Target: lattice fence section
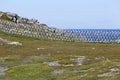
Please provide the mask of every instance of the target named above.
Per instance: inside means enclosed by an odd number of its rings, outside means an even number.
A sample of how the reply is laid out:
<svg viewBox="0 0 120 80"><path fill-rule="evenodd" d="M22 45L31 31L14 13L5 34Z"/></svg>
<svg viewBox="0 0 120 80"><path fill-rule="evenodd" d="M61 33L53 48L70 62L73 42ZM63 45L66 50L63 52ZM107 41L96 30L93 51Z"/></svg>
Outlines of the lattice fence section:
<svg viewBox="0 0 120 80"><path fill-rule="evenodd" d="M105 30L100 29L102 30L98 29L91 29L93 30L89 29L72 29L70 30L65 30L68 31L76 32L78 34L76 35L83 36L84 41L91 42L115 42L120 41L120 30L109 30L105 29L107 30L103 29Z"/></svg>
<svg viewBox="0 0 120 80"><path fill-rule="evenodd" d="M9 21L0 20L0 30L7 33L11 34L15 34L23 36L37 38L41 39L56 40L71 41L83 41L83 37L79 35L76 34L78 33L71 31L59 30L61 29L47 27L40 24L30 24L16 23Z"/></svg>
<svg viewBox="0 0 120 80"><path fill-rule="evenodd" d="M12 34L16 34L22 36L37 38L41 39L54 40L72 41L76 41L81 42L81 41L94 42L113 42L120 41L120 30L98 30L94 29L96 30L80 29L76 29L66 30L62 30L60 29L47 27L40 24L31 24L15 23L10 21L0 20L0 30L4 32Z"/></svg>

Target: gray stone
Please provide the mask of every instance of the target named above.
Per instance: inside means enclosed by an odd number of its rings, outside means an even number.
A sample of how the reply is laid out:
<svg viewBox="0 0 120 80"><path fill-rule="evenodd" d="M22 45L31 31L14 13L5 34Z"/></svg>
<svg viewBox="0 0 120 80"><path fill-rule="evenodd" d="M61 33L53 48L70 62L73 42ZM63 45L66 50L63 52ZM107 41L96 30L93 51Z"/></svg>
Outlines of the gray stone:
<svg viewBox="0 0 120 80"><path fill-rule="evenodd" d="M2 38L0 38L0 41L6 44L13 45L19 46L18 45L22 46L22 43L9 41Z"/></svg>
<svg viewBox="0 0 120 80"><path fill-rule="evenodd" d="M7 44L11 45L22 46L22 43L16 42L11 42Z"/></svg>
<svg viewBox="0 0 120 80"><path fill-rule="evenodd" d="M106 73L100 74L99 73L98 77L114 77L118 75L119 75L119 69L117 68L113 68L109 70L111 71Z"/></svg>
<svg viewBox="0 0 120 80"><path fill-rule="evenodd" d="M98 77L114 77L120 73L116 72L118 73L109 72L107 73L99 74Z"/></svg>
<svg viewBox="0 0 120 80"><path fill-rule="evenodd" d="M113 68L109 70L112 72L116 72L120 71L118 68Z"/></svg>
<svg viewBox="0 0 120 80"><path fill-rule="evenodd" d="M69 59L75 61L76 62L78 66L83 65L81 64L85 61L86 57L84 56L73 56L73 58Z"/></svg>
<svg viewBox="0 0 120 80"><path fill-rule="evenodd" d="M7 15L10 16L14 17L18 15L16 13L6 12Z"/></svg>
<svg viewBox="0 0 120 80"><path fill-rule="evenodd" d="M62 66L57 62L59 61L55 61L51 62L44 62L44 64L46 64L50 66Z"/></svg>
<svg viewBox="0 0 120 80"><path fill-rule="evenodd" d="M114 65L120 67L120 64L119 64Z"/></svg>
<svg viewBox="0 0 120 80"><path fill-rule="evenodd" d="M55 75L61 74L65 72L67 70L61 69L63 70L54 70L53 73Z"/></svg>
<svg viewBox="0 0 120 80"><path fill-rule="evenodd" d="M4 71L8 70L8 67L1 65L0 66L0 76L3 75L5 75Z"/></svg>
<svg viewBox="0 0 120 80"><path fill-rule="evenodd" d="M44 50L46 48L37 48L37 50Z"/></svg>

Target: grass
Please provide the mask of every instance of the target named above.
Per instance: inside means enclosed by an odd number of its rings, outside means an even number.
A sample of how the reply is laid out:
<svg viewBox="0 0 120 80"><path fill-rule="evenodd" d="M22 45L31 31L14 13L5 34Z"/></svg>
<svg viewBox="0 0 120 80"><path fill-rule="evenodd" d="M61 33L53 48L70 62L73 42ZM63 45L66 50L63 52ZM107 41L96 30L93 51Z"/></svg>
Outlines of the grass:
<svg viewBox="0 0 120 80"><path fill-rule="evenodd" d="M24 46L19 46L3 44L4 43L0 42L0 66L3 65L8 67L9 68L6 72L5 70L5 75L1 76L0 75L0 80L45 80L99 80L120 80L120 67L116 65L120 65L120 44L114 43L95 43L79 42L75 42L55 41L49 41L40 39L30 38L28 36L28 38L15 35L11 35L1 32L0 33L0 37L12 41L17 41L22 43L23 45ZM69 56L85 56L86 58L85 60L81 66L49 66L46 64L44 64L44 62L48 62L57 61L61 64L76 64L76 62L70 60ZM115 68L119 69L118 74L119 72L119 74L114 77L97 77L98 74L102 74L111 71L109 70L113 68ZM56 70L65 70L63 73L59 74L55 74L54 71Z"/></svg>
<svg viewBox="0 0 120 80"><path fill-rule="evenodd" d="M50 73L53 69L52 68L48 66L41 63L35 63L33 64L25 64L18 66L13 67L9 70L7 72L8 76L12 78L13 79L21 80L22 78L22 80L26 78L27 79L28 79L32 78L33 80L38 79L41 77L45 78L45 76L46 78L48 73L48 78Z"/></svg>
<svg viewBox="0 0 120 80"><path fill-rule="evenodd" d="M8 14L4 13L0 18L0 19L4 20L11 21L6 15Z"/></svg>

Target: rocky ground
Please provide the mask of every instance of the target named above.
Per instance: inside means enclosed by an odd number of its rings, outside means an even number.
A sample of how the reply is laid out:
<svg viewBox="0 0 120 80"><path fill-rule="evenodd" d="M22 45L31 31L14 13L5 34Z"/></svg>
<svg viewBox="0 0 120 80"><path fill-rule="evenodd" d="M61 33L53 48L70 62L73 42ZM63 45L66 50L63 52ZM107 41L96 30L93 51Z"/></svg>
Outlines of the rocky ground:
<svg viewBox="0 0 120 80"><path fill-rule="evenodd" d="M27 38L14 35L10 35L2 32L0 32L1 41L0 42L0 80L119 80L120 78L120 44L116 43L93 43L75 42L55 41L47 41L31 38ZM4 41L13 42L15 41L23 44L20 46L5 44Z"/></svg>

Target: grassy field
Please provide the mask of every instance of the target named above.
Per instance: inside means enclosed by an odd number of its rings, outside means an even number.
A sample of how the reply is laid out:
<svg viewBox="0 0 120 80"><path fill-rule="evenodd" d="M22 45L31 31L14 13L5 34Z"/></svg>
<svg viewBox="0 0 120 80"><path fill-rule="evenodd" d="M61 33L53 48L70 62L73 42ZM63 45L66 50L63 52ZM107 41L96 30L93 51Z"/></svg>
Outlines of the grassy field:
<svg viewBox="0 0 120 80"><path fill-rule="evenodd" d="M56 41L52 41L42 40L17 36L15 35L11 35L1 32L0 33L0 37L11 41L17 41L22 43L24 45L20 46L10 45L0 42L0 80L120 80L120 44L114 43L97 43L77 42L72 42Z"/></svg>

